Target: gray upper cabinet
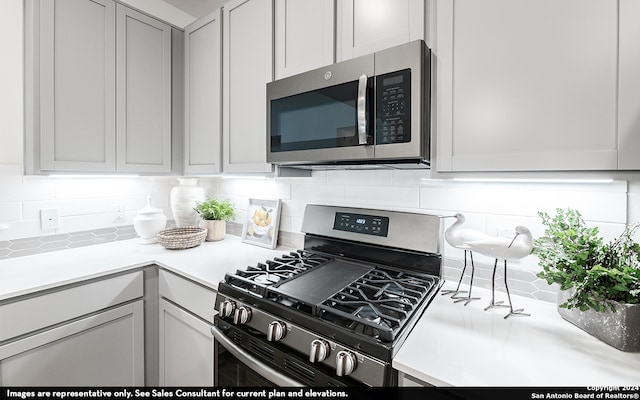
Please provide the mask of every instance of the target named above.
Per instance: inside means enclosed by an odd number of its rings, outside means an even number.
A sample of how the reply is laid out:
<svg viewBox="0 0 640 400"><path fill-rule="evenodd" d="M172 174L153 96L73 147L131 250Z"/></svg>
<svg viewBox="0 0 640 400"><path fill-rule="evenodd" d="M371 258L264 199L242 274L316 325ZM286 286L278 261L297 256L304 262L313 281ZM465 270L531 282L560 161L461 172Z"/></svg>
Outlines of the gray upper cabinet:
<svg viewBox="0 0 640 400"><path fill-rule="evenodd" d="M309 0L302 2L298 0L275 0L275 78L279 79L331 64L335 61L334 48L335 37L334 30L335 0Z"/></svg>
<svg viewBox="0 0 640 400"><path fill-rule="evenodd" d="M223 4L223 171L230 173L251 173L272 172L272 166L266 162L266 83L273 79L273 0L231 0Z"/></svg>
<svg viewBox="0 0 640 400"><path fill-rule="evenodd" d="M35 121L27 123L27 145L35 154L32 167L27 167L27 172L110 172L171 173L171 29L168 25L109 0L61 0L39 1L27 1L27 25L34 34L26 37L27 47L26 51L27 65L33 60L33 78L27 77L27 116Z"/></svg>
<svg viewBox="0 0 640 400"><path fill-rule="evenodd" d="M474 171L617 170L618 78L618 15L629 31L637 28L634 18L622 12L624 7L638 7L633 2L623 3L619 15L617 2L602 0L582 0L519 2L508 0L479 1L472 0L436 1L434 16L435 30L434 49L437 75L435 86L437 133L437 170L447 172ZM620 77L638 85L638 63L636 58L634 70L630 58L637 57L638 41L634 47L622 48L620 55L630 69ZM637 90L624 90L621 96L638 99ZM636 131L638 125L636 108Z"/></svg>
<svg viewBox="0 0 640 400"><path fill-rule="evenodd" d="M336 51L337 61L340 61L372 53L376 51L418 39L425 39L425 0L341 0L337 2Z"/></svg>
<svg viewBox="0 0 640 400"><path fill-rule="evenodd" d="M40 49L39 79L40 85L40 169L54 171L115 171L115 84L116 79L115 56L115 4L111 1L64 0L60 1L44 1L39 3L40 25L39 37Z"/></svg>
<svg viewBox="0 0 640 400"><path fill-rule="evenodd" d="M619 118L618 167L623 170L630 169L636 170L640 169L640 118L640 23L640 2L633 0L620 0L620 38L619 55L620 61L619 84Z"/></svg>
<svg viewBox="0 0 640 400"><path fill-rule="evenodd" d="M214 12L186 27L184 36L185 44L184 56L185 60L185 118L184 141L184 173L189 174L197 174L218 173L222 172L221 161L222 125L221 113L222 79L222 36L221 9Z"/></svg>
<svg viewBox="0 0 640 400"><path fill-rule="evenodd" d="M125 172L158 173L171 173L171 28L166 24L118 4L117 9L117 150L117 170Z"/></svg>

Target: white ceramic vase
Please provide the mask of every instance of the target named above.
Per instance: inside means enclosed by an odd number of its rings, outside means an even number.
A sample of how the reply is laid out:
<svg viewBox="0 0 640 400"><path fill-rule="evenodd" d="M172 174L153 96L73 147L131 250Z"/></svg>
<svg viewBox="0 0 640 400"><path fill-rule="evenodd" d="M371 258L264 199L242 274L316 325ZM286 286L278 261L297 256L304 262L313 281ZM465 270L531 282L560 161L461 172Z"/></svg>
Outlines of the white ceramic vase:
<svg viewBox="0 0 640 400"><path fill-rule="evenodd" d="M171 189L170 196L171 207L176 227L195 226L199 226L200 216L194 209L197 202L201 202L205 200L205 189L197 185L198 178L178 178L179 184Z"/></svg>

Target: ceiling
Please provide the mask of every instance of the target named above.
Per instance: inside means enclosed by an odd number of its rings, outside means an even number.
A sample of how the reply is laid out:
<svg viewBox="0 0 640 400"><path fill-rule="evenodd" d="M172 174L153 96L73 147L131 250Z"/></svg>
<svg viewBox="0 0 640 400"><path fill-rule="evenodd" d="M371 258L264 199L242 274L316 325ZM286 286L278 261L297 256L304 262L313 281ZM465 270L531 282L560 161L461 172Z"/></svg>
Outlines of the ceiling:
<svg viewBox="0 0 640 400"><path fill-rule="evenodd" d="M212 11L222 6L224 0L161 0L191 15L197 19L206 15Z"/></svg>

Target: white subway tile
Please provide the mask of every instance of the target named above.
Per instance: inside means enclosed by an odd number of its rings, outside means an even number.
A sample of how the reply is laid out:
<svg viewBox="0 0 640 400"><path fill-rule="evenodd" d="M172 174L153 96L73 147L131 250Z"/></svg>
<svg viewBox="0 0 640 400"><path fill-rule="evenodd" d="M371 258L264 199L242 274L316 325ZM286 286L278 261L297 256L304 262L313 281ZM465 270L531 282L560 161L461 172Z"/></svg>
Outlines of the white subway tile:
<svg viewBox="0 0 640 400"><path fill-rule="evenodd" d="M348 202L363 206L372 206L385 208L404 207L417 208L419 205L419 189L416 187L395 187L373 186L349 186L345 188L346 198Z"/></svg>

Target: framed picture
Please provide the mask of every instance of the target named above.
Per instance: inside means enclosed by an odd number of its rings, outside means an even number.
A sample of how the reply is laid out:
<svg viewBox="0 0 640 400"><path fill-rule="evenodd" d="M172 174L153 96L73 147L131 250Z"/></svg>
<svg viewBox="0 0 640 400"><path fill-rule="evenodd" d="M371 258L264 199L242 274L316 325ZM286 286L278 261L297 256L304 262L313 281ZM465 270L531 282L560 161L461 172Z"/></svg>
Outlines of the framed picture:
<svg viewBox="0 0 640 400"><path fill-rule="evenodd" d="M249 199L245 220L243 225L242 240L244 242L272 249L276 247L279 228L281 201L280 199Z"/></svg>

